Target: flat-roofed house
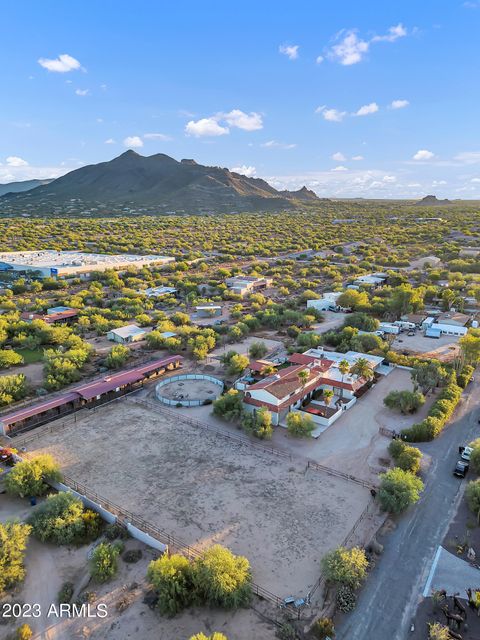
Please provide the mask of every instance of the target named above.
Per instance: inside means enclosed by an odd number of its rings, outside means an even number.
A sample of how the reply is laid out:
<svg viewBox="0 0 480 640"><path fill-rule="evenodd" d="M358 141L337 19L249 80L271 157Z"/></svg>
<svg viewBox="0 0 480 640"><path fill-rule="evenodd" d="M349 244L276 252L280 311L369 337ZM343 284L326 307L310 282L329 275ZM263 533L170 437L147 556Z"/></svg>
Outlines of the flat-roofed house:
<svg viewBox="0 0 480 640"><path fill-rule="evenodd" d="M107 334L107 339L115 342L123 344L127 344L139 341L145 338L146 330L137 326L138 325L131 324L126 326L110 330Z"/></svg>

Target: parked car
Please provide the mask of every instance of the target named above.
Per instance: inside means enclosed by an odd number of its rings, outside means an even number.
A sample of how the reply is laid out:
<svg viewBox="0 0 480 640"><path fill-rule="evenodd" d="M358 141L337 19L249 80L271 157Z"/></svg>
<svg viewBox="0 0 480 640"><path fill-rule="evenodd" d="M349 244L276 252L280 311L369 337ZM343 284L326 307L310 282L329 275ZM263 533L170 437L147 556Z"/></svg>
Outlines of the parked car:
<svg viewBox="0 0 480 640"><path fill-rule="evenodd" d="M465 478L466 475L469 469L469 463L465 461L459 460L456 464L455 468L453 472L453 475L460 478Z"/></svg>
<svg viewBox="0 0 480 640"><path fill-rule="evenodd" d="M411 330L409 332L408 330L407 336L411 337L414 336L415 336L415 331Z"/></svg>
<svg viewBox="0 0 480 640"><path fill-rule="evenodd" d="M470 458L474 448L467 446L464 447L462 446L459 447L459 451L462 460L470 461Z"/></svg>

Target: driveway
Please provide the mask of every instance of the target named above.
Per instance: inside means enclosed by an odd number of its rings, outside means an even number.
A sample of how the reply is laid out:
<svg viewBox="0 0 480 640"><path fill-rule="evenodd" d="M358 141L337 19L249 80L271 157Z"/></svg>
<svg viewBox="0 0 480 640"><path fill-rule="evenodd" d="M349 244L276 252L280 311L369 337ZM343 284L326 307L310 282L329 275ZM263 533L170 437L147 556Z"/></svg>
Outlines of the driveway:
<svg viewBox="0 0 480 640"><path fill-rule="evenodd" d="M356 610L344 620L337 631L336 640L405 640L408 636L410 626L422 593L438 547L441 543L463 494L465 483L452 476L452 470L457 458L457 448L460 443L467 442L479 436L480 429L477 423L480 413L480 383L474 382L469 386L451 423L436 441L420 445L421 449L432 457L432 463L426 480L425 489L418 504L396 520L396 528L383 539L384 553L360 593Z"/></svg>

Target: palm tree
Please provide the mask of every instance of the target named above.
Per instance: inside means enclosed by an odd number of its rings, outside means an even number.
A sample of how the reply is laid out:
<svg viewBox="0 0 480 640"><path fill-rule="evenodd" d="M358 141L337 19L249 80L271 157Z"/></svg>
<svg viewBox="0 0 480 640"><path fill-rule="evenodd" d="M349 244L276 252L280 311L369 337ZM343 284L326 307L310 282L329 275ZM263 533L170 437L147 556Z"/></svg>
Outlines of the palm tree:
<svg viewBox="0 0 480 640"><path fill-rule="evenodd" d="M342 359L338 364L338 368L340 372L342 375L342 383L344 382L344 378L347 373L349 372L350 368L350 364L347 359ZM343 386L341 389L341 393L340 397L343 397Z"/></svg>
<svg viewBox="0 0 480 640"><path fill-rule="evenodd" d="M300 382L303 390L307 383L310 376L310 372L306 369L302 369L304 370L299 371L297 375Z"/></svg>
<svg viewBox="0 0 480 640"><path fill-rule="evenodd" d="M367 359L365 358L358 358L354 365L350 369L350 373L366 380L367 381L374 377L374 373Z"/></svg>
<svg viewBox="0 0 480 640"><path fill-rule="evenodd" d="M278 370L272 365L266 365L260 370L261 375L266 376L273 375Z"/></svg>
<svg viewBox="0 0 480 640"><path fill-rule="evenodd" d="M328 407L334 395L334 394L333 390L327 389L326 388L323 392L323 398L326 406Z"/></svg>

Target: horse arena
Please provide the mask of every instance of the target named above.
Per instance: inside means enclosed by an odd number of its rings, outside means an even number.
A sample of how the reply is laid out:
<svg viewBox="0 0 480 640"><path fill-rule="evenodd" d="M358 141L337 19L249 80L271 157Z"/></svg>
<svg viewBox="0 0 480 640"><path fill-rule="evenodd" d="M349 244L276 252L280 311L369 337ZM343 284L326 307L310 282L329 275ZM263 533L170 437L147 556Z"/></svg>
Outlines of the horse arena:
<svg viewBox="0 0 480 640"><path fill-rule="evenodd" d="M173 410L166 410L156 401L147 402L128 397L86 413L71 425L52 424L49 429L39 429L27 448L32 453L51 453L61 464L64 473L105 498L175 536L189 545L202 548L219 543L248 558L251 564L254 582L282 598L292 595L304 597L320 577L320 559L329 550L341 544L371 499L368 489L340 478L306 468L304 461L288 459L206 428L191 424Z"/></svg>
<svg viewBox="0 0 480 640"><path fill-rule="evenodd" d="M198 406L212 402L222 393L224 386L223 381L218 378L204 374L195 374L187 373L172 376L161 380L156 386L155 393L158 400L164 404L172 406L180 405L185 406Z"/></svg>

